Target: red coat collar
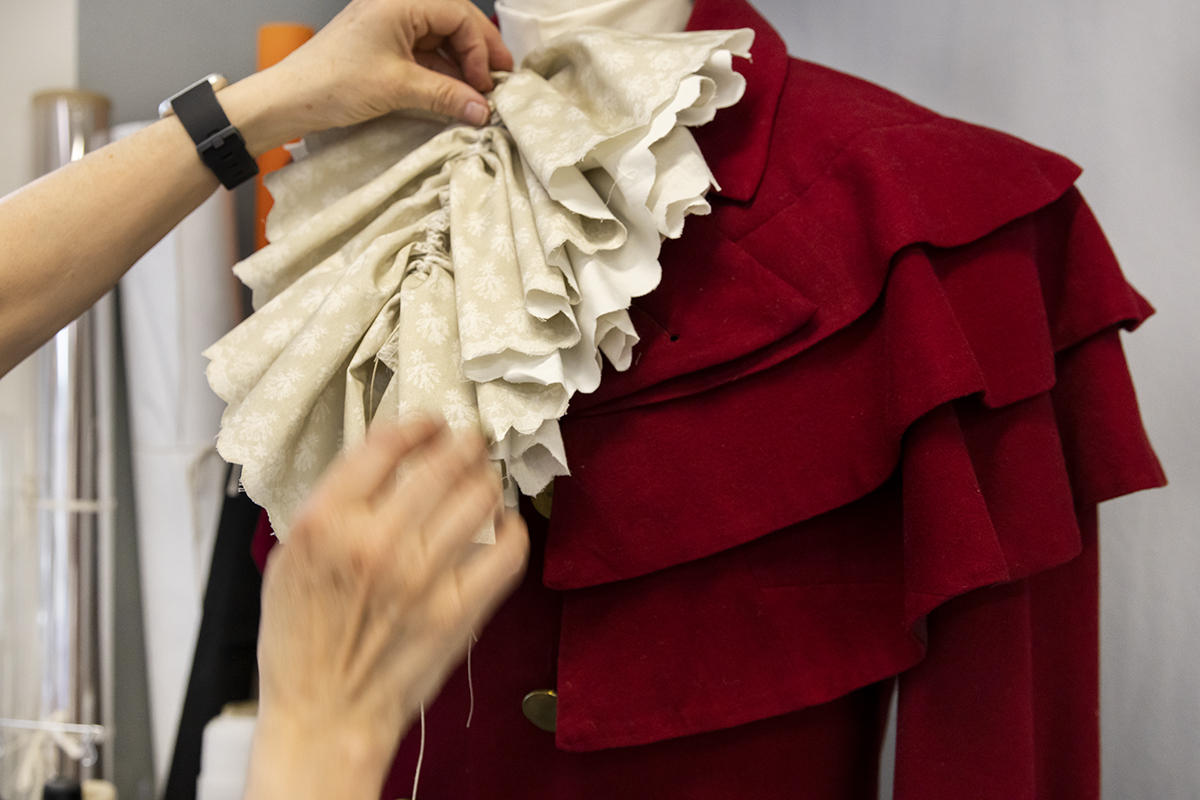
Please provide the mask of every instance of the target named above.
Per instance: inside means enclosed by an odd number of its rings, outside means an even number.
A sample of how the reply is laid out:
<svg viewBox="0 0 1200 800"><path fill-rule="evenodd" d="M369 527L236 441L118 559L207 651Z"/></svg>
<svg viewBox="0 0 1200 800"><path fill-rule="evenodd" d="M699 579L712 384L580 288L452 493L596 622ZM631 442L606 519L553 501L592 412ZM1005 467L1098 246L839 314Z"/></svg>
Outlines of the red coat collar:
<svg viewBox="0 0 1200 800"><path fill-rule="evenodd" d="M747 80L746 93L734 108L718 113L712 122L692 131L721 189L718 194L733 200L746 201L753 196L761 181L765 168L774 120L788 68L788 56L785 42L765 19L745 0L696 0L686 30L713 30L750 28L756 31L751 60L735 59L735 67Z"/></svg>

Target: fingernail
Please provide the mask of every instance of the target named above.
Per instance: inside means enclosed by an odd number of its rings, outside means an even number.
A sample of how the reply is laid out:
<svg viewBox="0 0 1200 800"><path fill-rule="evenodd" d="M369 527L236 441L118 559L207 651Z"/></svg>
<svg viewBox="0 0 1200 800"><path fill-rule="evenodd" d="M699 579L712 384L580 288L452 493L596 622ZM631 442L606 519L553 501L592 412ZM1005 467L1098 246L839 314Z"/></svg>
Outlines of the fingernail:
<svg viewBox="0 0 1200 800"><path fill-rule="evenodd" d="M481 126L486 124L490 116L487 106L471 100L466 106L464 112L465 117L472 125Z"/></svg>

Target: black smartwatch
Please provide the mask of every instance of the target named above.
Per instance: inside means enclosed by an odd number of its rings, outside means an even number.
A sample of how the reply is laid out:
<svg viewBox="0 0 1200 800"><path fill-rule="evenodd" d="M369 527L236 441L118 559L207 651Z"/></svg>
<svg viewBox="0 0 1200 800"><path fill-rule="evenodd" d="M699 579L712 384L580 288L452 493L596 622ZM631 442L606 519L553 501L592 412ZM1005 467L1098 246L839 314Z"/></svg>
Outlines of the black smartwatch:
<svg viewBox="0 0 1200 800"><path fill-rule="evenodd" d="M173 112L179 119L196 145L197 152L202 160L213 172L227 189L232 189L258 173L257 164L247 150L243 139L237 130L229 121L215 95L214 85L224 85L225 81L220 75L212 74L163 101L159 108L160 117Z"/></svg>

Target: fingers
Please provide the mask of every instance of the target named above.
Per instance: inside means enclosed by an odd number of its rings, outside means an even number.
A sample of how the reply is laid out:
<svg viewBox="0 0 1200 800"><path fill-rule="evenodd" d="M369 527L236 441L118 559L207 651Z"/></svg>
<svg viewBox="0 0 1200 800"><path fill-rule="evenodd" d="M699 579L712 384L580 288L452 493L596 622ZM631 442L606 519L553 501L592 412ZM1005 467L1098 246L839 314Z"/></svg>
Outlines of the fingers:
<svg viewBox="0 0 1200 800"><path fill-rule="evenodd" d="M492 90L495 86L490 74L492 69L512 69L512 57L495 26L471 3L442 3L426 13L427 32L413 43L417 63L430 67L436 72L462 78L462 84L424 71L410 73L407 89L411 100L420 107L476 125L485 125L490 116L485 101L479 93ZM431 61L432 54L453 66L453 72L444 68L442 63Z"/></svg>
<svg viewBox="0 0 1200 800"><path fill-rule="evenodd" d="M456 58L467 82L479 91L490 91L494 86L490 73L489 65L491 48L495 45L485 33L488 29L495 31L494 27L489 24L463 25L449 37L448 44Z"/></svg>
<svg viewBox="0 0 1200 800"><path fill-rule="evenodd" d="M457 80L463 80L463 75L458 65L437 51L430 52L420 51L413 55L416 63L428 69Z"/></svg>
<svg viewBox="0 0 1200 800"><path fill-rule="evenodd" d="M463 561L454 572L432 590L428 606L431 622L445 633L452 633L464 627L469 630L478 629L517 585L524 573L529 553L529 541L525 523L516 511L508 511L502 524L497 527L495 545L476 545L471 556Z"/></svg>
<svg viewBox="0 0 1200 800"><path fill-rule="evenodd" d="M477 29L486 46L487 59L484 64L485 70L494 70L511 71L513 67L513 58L511 53L504 43L499 30L482 12L477 10ZM489 84L491 84L490 74L487 78ZM458 49L457 42L454 47Z"/></svg>
<svg viewBox="0 0 1200 800"><path fill-rule="evenodd" d="M468 607L477 609L474 619L470 620L470 626L474 628L485 620L516 586L523 576L528 562L530 543L525 522L516 510L507 510L504 516L503 523L497 526L495 545L479 545L478 555L483 556L464 565L460 573L460 585Z"/></svg>
<svg viewBox="0 0 1200 800"><path fill-rule="evenodd" d="M429 16L430 34L438 38L440 45L449 50L457 61L468 83L479 91L490 91L494 86L489 70L512 70L512 54L505 45L498 30L473 3L443 3Z"/></svg>
<svg viewBox="0 0 1200 800"><path fill-rule="evenodd" d="M490 114L485 98L465 83L415 64L410 69L405 70L403 91L404 95L401 107L419 108L461 120L475 126L487 124Z"/></svg>
<svg viewBox="0 0 1200 800"><path fill-rule="evenodd" d="M433 508L421 529L420 539L412 542L413 547L403 548L409 553L419 546L422 559L430 570L441 570L463 550L500 506L501 493L498 474L492 465L485 461L473 466L463 478L448 491L443 501Z"/></svg>
<svg viewBox="0 0 1200 800"><path fill-rule="evenodd" d="M313 494L312 503L343 502L349 500L364 500L377 494L393 476L400 460L443 428L445 423L431 418L421 418L398 426L377 426L369 431L365 442L340 457L328 470Z"/></svg>
<svg viewBox="0 0 1200 800"><path fill-rule="evenodd" d="M404 465L404 477L380 500L378 512L386 518L401 520L416 526L426 526L431 514L450 503L448 496L457 492L489 491L487 455L482 437L476 433L445 435L414 454L413 458Z"/></svg>
<svg viewBox="0 0 1200 800"><path fill-rule="evenodd" d="M256 146L264 149L300 134L332 127L351 125L398 109L422 109L482 127L491 117L483 94L494 89L491 70L511 68L512 58L495 27L469 0L353 0L316 36L281 63L262 73L230 96L237 85L224 90L223 99L245 95L247 104L269 94L286 113L271 116L255 139ZM244 116L252 117L253 107Z"/></svg>
<svg viewBox="0 0 1200 800"><path fill-rule="evenodd" d="M488 19L483 32L488 44L489 64L490 70L509 71L514 70L514 60L511 52L503 42L499 29Z"/></svg>

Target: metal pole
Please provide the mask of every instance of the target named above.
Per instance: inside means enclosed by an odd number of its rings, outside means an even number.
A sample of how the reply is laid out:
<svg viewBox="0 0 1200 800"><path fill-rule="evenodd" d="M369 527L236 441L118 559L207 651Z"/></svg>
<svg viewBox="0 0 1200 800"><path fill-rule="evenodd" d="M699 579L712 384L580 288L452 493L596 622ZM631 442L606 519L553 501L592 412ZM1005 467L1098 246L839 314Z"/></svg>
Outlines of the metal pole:
<svg viewBox="0 0 1200 800"><path fill-rule="evenodd" d="M39 529L43 614L43 664L42 715L64 710L70 723L112 725L112 640L112 375L113 321L110 296L60 331L39 353L39 468L40 474ZM108 126L108 100L97 94L68 90L38 94L34 99L36 172L43 174L75 160L104 143ZM59 771L62 776L82 779L111 775L111 747L101 746L103 768L60 759Z"/></svg>

